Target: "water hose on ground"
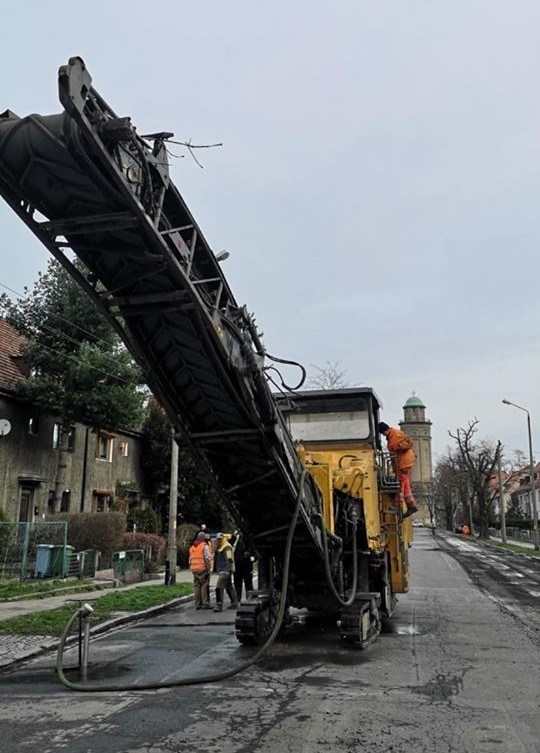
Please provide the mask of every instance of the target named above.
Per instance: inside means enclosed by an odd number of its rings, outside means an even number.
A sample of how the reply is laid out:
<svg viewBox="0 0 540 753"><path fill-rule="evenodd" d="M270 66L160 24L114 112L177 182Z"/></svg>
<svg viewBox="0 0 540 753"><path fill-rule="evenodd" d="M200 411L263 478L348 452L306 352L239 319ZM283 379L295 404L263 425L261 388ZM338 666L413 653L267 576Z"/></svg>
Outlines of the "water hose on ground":
<svg viewBox="0 0 540 753"><path fill-rule="evenodd" d="M70 628L82 610L78 609L70 619L60 639L57 655L56 670L59 679L68 689L85 692L99 692L141 690L151 690L217 682L231 677L245 670L257 662L273 643L281 627L286 606L291 554L294 533L304 496L304 486L308 471L303 469L299 482L299 490L295 509L291 522L286 543L283 567L283 576L279 606L274 627L269 637L260 649L248 660L240 664L233 669L210 675L203 675L191 678L145 683L96 685L84 683L76 683L68 680L63 671L62 663L65 644Z"/></svg>

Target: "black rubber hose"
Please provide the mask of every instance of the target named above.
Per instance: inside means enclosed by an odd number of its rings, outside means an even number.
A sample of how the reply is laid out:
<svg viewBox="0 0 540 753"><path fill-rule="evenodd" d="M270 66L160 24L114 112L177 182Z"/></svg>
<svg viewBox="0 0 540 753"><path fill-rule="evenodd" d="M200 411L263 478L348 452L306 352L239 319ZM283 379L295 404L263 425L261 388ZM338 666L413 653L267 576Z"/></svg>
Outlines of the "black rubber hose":
<svg viewBox="0 0 540 753"><path fill-rule="evenodd" d="M150 683L138 683L123 685L115 684L101 685L83 684L72 682L66 678L62 666L62 662L66 639L71 626L82 610L78 609L70 619L60 639L57 655L56 670L59 679L68 689L85 692L101 692L135 690L150 690L216 682L229 678L245 670L251 666L267 651L274 641L281 627L286 607L291 554L293 538L300 510L303 502L305 481L308 471L303 469L299 482L299 490L295 510L291 521L286 544L283 566L283 575L280 600L275 625L269 637L265 643L250 659L233 669L211 675Z"/></svg>
<svg viewBox="0 0 540 753"><path fill-rule="evenodd" d="M340 605L344 607L352 606L356 596L358 581L357 535L356 537L357 529L356 516L353 521L352 532L353 582L351 588L349 599L343 599L337 590L334 584L330 568L327 535L321 508L320 513L322 538L324 553L324 563L326 579L334 596ZM320 502L320 495L317 496Z"/></svg>
<svg viewBox="0 0 540 753"><path fill-rule="evenodd" d="M354 460L358 460L359 459L357 455L350 454L346 454L342 456L341 456L339 460L339 468L341 469L343 468L342 463L343 459L349 458Z"/></svg>
<svg viewBox="0 0 540 753"><path fill-rule="evenodd" d="M346 607L352 606L356 596L358 580L358 570L357 547L356 535L357 527L356 522L353 523L353 529L352 533L353 537L352 553L353 559L353 582L351 588L349 599L343 599L338 592L333 581L330 569L328 546L326 532L324 522L322 522L322 534L324 553L324 562L326 578L329 585L334 596L340 605Z"/></svg>

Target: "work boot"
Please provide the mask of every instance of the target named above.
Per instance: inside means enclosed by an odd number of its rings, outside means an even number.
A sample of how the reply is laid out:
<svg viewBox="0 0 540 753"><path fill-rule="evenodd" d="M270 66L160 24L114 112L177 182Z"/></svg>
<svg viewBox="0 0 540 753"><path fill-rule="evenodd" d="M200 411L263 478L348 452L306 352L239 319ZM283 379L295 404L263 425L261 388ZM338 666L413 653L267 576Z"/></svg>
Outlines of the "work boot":
<svg viewBox="0 0 540 753"><path fill-rule="evenodd" d="M210 610L212 608L210 604L203 604L201 608L205 610Z"/></svg>
<svg viewBox="0 0 540 753"><path fill-rule="evenodd" d="M200 605L196 605L196 610L198 610L202 609L202 606Z"/></svg>
<svg viewBox="0 0 540 753"><path fill-rule="evenodd" d="M238 609L238 602L233 602L229 605L228 609Z"/></svg>
<svg viewBox="0 0 540 753"><path fill-rule="evenodd" d="M221 604L217 604L215 608L212 610L215 612L221 612L223 608L223 605Z"/></svg>
<svg viewBox="0 0 540 753"><path fill-rule="evenodd" d="M412 515L418 511L418 509L415 505L415 507L408 507L406 512L402 515L404 519Z"/></svg>

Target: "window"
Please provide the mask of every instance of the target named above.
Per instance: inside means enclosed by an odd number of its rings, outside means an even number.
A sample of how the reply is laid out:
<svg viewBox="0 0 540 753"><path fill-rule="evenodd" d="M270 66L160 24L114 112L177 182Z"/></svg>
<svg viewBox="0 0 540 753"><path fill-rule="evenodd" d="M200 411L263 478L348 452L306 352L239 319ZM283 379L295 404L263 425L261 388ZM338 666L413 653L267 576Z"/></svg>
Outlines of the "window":
<svg viewBox="0 0 540 753"><path fill-rule="evenodd" d="M75 439L75 433L76 431L74 425L69 427L64 427L63 432L63 438L66 451L72 452L74 451Z"/></svg>
<svg viewBox="0 0 540 753"><path fill-rule="evenodd" d="M119 442L119 454L124 457L128 457L128 443L126 440L122 440L120 441Z"/></svg>
<svg viewBox="0 0 540 753"><path fill-rule="evenodd" d="M304 441L317 441L365 439L369 436L370 429L369 422L369 414L365 411L341 411L339 412L292 414L289 418L290 430L295 440Z"/></svg>
<svg viewBox="0 0 540 753"><path fill-rule="evenodd" d="M355 395L327 396L320 394L308 399L295 401L296 411L286 410L286 417L292 437L297 441L318 442L332 442L350 440L356 441L370 439L370 408L368 400L361 396Z"/></svg>
<svg viewBox="0 0 540 753"><path fill-rule="evenodd" d="M70 426L66 427L59 423L55 423L53 427L53 449L58 450L62 450L70 452L74 451L75 435L76 431L74 426Z"/></svg>
<svg viewBox="0 0 540 753"><path fill-rule="evenodd" d="M112 496L110 492L105 492L94 490L92 508L94 513L108 513L110 508L110 504Z"/></svg>
<svg viewBox="0 0 540 753"><path fill-rule="evenodd" d="M28 434L33 435L37 435L39 432L39 418L37 417L30 417L28 420Z"/></svg>
<svg viewBox="0 0 540 753"><path fill-rule="evenodd" d="M65 489L62 493L61 501L61 505L60 512L69 512L70 506L70 491Z"/></svg>
<svg viewBox="0 0 540 753"><path fill-rule="evenodd" d="M96 454L96 458L104 460L108 462L112 462L113 440L112 436L102 432L99 432L97 437Z"/></svg>

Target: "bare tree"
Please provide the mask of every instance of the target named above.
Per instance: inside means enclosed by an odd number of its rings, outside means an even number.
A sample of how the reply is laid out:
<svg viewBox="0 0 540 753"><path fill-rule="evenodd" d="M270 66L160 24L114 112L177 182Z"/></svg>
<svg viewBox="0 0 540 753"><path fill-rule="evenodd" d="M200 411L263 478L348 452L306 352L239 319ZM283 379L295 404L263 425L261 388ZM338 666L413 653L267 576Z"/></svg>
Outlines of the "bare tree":
<svg viewBox="0 0 540 753"><path fill-rule="evenodd" d="M467 474L460 453L448 449L447 454L439 459L435 465L432 488L432 503L436 519L444 521L447 529L454 531L459 521L470 519L470 495Z"/></svg>
<svg viewBox="0 0 540 753"><path fill-rule="evenodd" d="M514 449L515 466L517 469L521 469L528 465L529 465L529 461L528 457L526 453L520 449Z"/></svg>
<svg viewBox="0 0 540 753"><path fill-rule="evenodd" d="M330 389L343 388L349 386L346 379L347 371L340 368L340 361L333 362L326 360L324 368L311 364L311 368L317 372L308 379L308 385L321 389Z"/></svg>
<svg viewBox="0 0 540 753"><path fill-rule="evenodd" d="M491 441L483 440L475 443L475 436L478 430L478 419L473 421L469 421L467 428L458 428L455 434L449 431L449 435L457 442L458 449L471 491L471 508L476 501L479 521L479 532L480 538L488 538L489 520L493 510L493 503L498 491L497 485L492 483L502 450L502 446L500 440L495 447Z"/></svg>

